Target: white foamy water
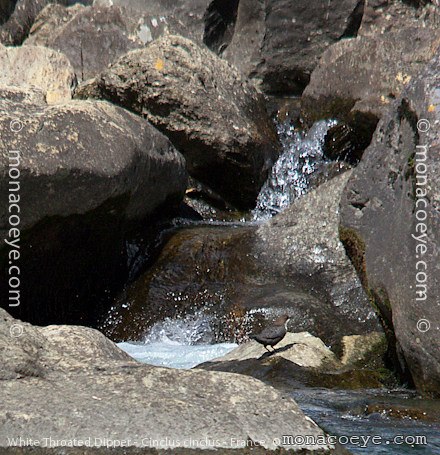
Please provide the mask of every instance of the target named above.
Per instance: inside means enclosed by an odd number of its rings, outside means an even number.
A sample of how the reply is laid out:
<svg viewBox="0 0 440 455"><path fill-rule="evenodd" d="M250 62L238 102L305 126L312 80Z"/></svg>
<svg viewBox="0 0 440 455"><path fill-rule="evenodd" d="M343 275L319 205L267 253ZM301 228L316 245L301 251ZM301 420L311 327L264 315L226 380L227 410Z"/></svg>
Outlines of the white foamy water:
<svg viewBox="0 0 440 455"><path fill-rule="evenodd" d="M212 317L207 315L202 311L180 318L168 318L153 325L146 335L143 341L138 343L124 342L117 344L121 349L140 362L153 365L184 369L188 369L202 363L224 355L238 346L234 343L213 343L214 335L211 326Z"/></svg>
<svg viewBox="0 0 440 455"><path fill-rule="evenodd" d="M327 130L336 124L336 120L322 120L314 124L311 129L306 132L302 131L296 131L293 125L286 123L278 125L278 134L283 147L283 152L273 167L270 176L263 186L258 197L256 207L253 212L254 220L260 220L270 218L288 207L294 200L308 191L310 184L310 177L326 162L322 148Z"/></svg>
<svg viewBox="0 0 440 455"><path fill-rule="evenodd" d="M160 366L183 369L189 369L199 364L224 355L234 349L238 345L231 343L188 345L160 342L135 344L123 342L118 344L121 349L140 362L158 366Z"/></svg>

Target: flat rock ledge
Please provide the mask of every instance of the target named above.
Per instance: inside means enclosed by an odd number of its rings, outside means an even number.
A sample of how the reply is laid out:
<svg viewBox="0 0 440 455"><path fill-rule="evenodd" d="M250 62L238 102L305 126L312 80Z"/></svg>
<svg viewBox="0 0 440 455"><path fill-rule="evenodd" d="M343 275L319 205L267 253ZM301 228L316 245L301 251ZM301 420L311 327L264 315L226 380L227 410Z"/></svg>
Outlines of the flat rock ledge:
<svg viewBox="0 0 440 455"><path fill-rule="evenodd" d="M249 448L258 445L251 453L288 452L307 454L347 453L328 444L325 433L310 419L304 415L293 400L256 379L240 375L197 370L185 371L143 365L132 359L98 331L84 327L70 326L38 327L16 320L0 308L0 360L3 367L0 374L0 453L23 454L67 453L65 447L73 444L86 446L67 450L69 454L109 453L106 447L123 446L110 453L150 454L172 449L172 453L224 453L249 453ZM282 441L285 435L306 436L317 439L315 444L299 443L283 446Z"/></svg>
<svg viewBox="0 0 440 455"><path fill-rule="evenodd" d="M378 332L372 332L367 334L344 336L342 340L342 354L340 358L319 338L314 336L307 332L293 333L289 332L277 346L273 353L269 353L262 345L252 340L239 346L224 356L199 365L195 368L211 371L219 371L236 373L252 376L263 381L280 390L290 391L295 388L312 387L338 388L343 389L379 388L389 384L392 379L391 373L386 370L383 363L383 358L386 351L387 344L384 333Z"/></svg>

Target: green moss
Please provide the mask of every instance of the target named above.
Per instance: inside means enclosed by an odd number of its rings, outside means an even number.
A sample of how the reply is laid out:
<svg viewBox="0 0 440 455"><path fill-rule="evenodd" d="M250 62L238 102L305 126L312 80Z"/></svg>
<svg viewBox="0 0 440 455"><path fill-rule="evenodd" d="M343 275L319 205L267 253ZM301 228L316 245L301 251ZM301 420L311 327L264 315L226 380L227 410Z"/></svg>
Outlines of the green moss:
<svg viewBox="0 0 440 455"><path fill-rule="evenodd" d="M351 261L357 272L363 286L367 294L371 305L374 309L380 320L386 336L386 349L382 356L384 363L389 368L379 368L380 381L386 385L397 383L396 375L403 381L411 382L406 373L402 371L400 365L396 350L396 339L392 319L392 306L388 295L385 289L374 289L369 285L367 271L365 256L365 242L354 229L339 226L339 236ZM377 351L383 350L383 346L377 345Z"/></svg>
<svg viewBox="0 0 440 455"><path fill-rule="evenodd" d="M374 290L370 288L368 281L367 269L365 257L365 253L366 249L365 242L361 237L354 229L341 226L339 226L339 237L344 246L346 252L356 271L374 309L387 327L392 327L391 310L391 305L387 294L385 290Z"/></svg>
<svg viewBox="0 0 440 455"><path fill-rule="evenodd" d="M405 176L405 180L407 181L411 178L412 188L412 192L411 197L415 202L416 196L416 185L415 164L415 153L413 152L408 158L404 176Z"/></svg>
<svg viewBox="0 0 440 455"><path fill-rule="evenodd" d="M368 289L368 284L365 257L365 242L355 230L347 227L339 226L339 236L340 240L344 246L345 250L357 273L364 288Z"/></svg>
<svg viewBox="0 0 440 455"><path fill-rule="evenodd" d="M400 385L394 373L389 369L385 367L376 370L377 375L378 373L378 378L381 383L382 384L387 388L394 388L399 386Z"/></svg>

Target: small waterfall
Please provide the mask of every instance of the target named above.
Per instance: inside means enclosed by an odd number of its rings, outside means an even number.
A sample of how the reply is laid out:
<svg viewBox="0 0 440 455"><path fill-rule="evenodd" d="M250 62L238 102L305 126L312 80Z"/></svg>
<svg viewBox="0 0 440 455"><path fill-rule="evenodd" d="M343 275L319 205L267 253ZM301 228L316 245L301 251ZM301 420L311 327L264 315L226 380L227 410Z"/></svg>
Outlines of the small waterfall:
<svg viewBox="0 0 440 455"><path fill-rule="evenodd" d="M178 368L191 368L200 363L222 356L238 345L234 343L220 343L218 341L235 339L239 343L247 338L255 314L248 312L239 317L235 314L226 314L218 315L209 300L204 306L193 313L164 319L152 325L140 343L118 343L119 347L139 361L150 364ZM260 192L253 215L254 220L265 220L287 208L297 198L309 190L312 176L324 170L327 164L322 148L327 130L337 123L333 119L316 122L309 131L298 131L288 122L277 126L280 139L283 146L283 153L275 164L268 179ZM130 245L131 259L136 269L138 251L137 245ZM220 222L221 227L228 224L232 227L235 223ZM226 327L229 333L223 333Z"/></svg>
<svg viewBox="0 0 440 455"><path fill-rule="evenodd" d="M253 220L263 220L275 215L290 205L293 200L306 193L309 189L311 176L322 168L326 161L324 157L322 148L327 130L338 123L334 120L322 120L314 124L309 131L298 131L288 122L277 125L278 134L283 147L283 152L273 167L270 176L262 188L258 197L256 207L253 212Z"/></svg>

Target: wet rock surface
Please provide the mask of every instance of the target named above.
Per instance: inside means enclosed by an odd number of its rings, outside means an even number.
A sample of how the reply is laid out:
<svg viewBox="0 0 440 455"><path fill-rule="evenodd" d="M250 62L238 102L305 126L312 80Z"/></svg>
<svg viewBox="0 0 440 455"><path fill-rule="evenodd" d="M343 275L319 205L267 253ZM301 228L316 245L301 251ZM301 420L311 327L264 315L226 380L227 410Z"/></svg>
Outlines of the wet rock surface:
<svg viewBox="0 0 440 455"><path fill-rule="evenodd" d="M307 419L292 399L282 395L274 389L253 378L225 373L197 371L181 371L138 364L97 331L82 327L52 326L41 328L22 323L23 334L19 337L11 337L11 328L20 323L9 316L4 310L0 310L0 354L2 362L2 377L0 447L7 447L7 438L24 436L40 442L47 434L54 440L90 440L93 447L101 439L125 441L128 447L144 447L143 454L154 449L154 440L168 441L160 449L184 450L186 439L205 441L208 436L212 449L232 450L236 453L247 453L247 448L234 446L234 439L258 441L267 453L282 447L276 441L284 434L305 434L324 437L324 433L311 419ZM334 453L330 446L284 446L299 453ZM8 453L26 453L24 448L10 448ZM91 447L87 453L95 453ZM40 449L44 454L49 449Z"/></svg>
<svg viewBox="0 0 440 455"><path fill-rule="evenodd" d="M140 340L152 324L166 317L173 317L204 308L207 314L215 315L216 340L244 340L249 333L258 329L267 318L286 313L290 314L289 330L306 330L336 348L344 335L362 334L381 329L377 318L363 290L354 268L346 255L338 235L338 205L339 197L349 176L348 172L324 184L296 202L284 212L259 226L213 227L195 227L177 232L167 243L154 267L129 286L104 323L104 332L116 340Z"/></svg>
<svg viewBox="0 0 440 455"><path fill-rule="evenodd" d="M438 404L439 389L438 246L438 135L440 17L438 0L343 0L339 1L241 0L0 0L0 42L10 47L0 47L0 194L10 195L0 201L0 304L23 318L41 323L70 322L94 325L106 314L103 330L114 339L143 341L120 346L143 361L186 368L233 348L222 340L242 343L235 351L196 370L183 372L138 364L97 331L79 326L34 327L0 313L0 452L18 454L162 453L146 438L183 437L226 440L203 449L205 454L286 452L275 442L283 433L324 435L288 397L298 398L302 411L334 435L377 434L390 440L397 434L426 434L427 447L403 447L433 453L440 450ZM131 438L128 449L4 447L10 434L38 439L49 433L56 438ZM291 317L288 336L273 355L248 339L286 311ZM201 449L168 442L171 453L199 453ZM21 231L10 230L13 210L20 211ZM20 201L9 187L19 172ZM18 274L10 280L11 253L17 258ZM402 453L392 443L373 452ZM107 101L71 101L78 80L77 96ZM330 453L326 440L312 453ZM234 448L230 438L238 435L243 444ZM279 141L286 152L269 172L280 152ZM297 453L310 453L313 447L295 447ZM278 138L268 116L277 119ZM12 287L20 283L20 304ZM3 243L17 235L20 245ZM419 389L394 389L396 376L401 386ZM187 168L195 179L187 183ZM355 165L354 173L340 174Z"/></svg>
<svg viewBox="0 0 440 455"><path fill-rule="evenodd" d="M132 51L121 58L94 80L78 89L77 97L92 96L109 100L142 115L167 136L185 157L190 174L213 189L231 203L241 208L252 208L271 167L279 152L279 145L275 130L267 116L261 96L240 74L237 70L205 48L199 47L191 41L178 36L167 36L154 41L144 49Z"/></svg>
<svg viewBox="0 0 440 455"><path fill-rule="evenodd" d="M370 146L365 152L363 159L349 181L341 203L341 221L347 250L365 286L387 325L395 332L402 368L408 368L420 392L438 394L440 381L439 358L440 334L437 296L439 295L438 248L439 218L438 214L439 186L438 134L439 128L439 82L440 62L438 54L422 73L408 87L382 120Z"/></svg>

